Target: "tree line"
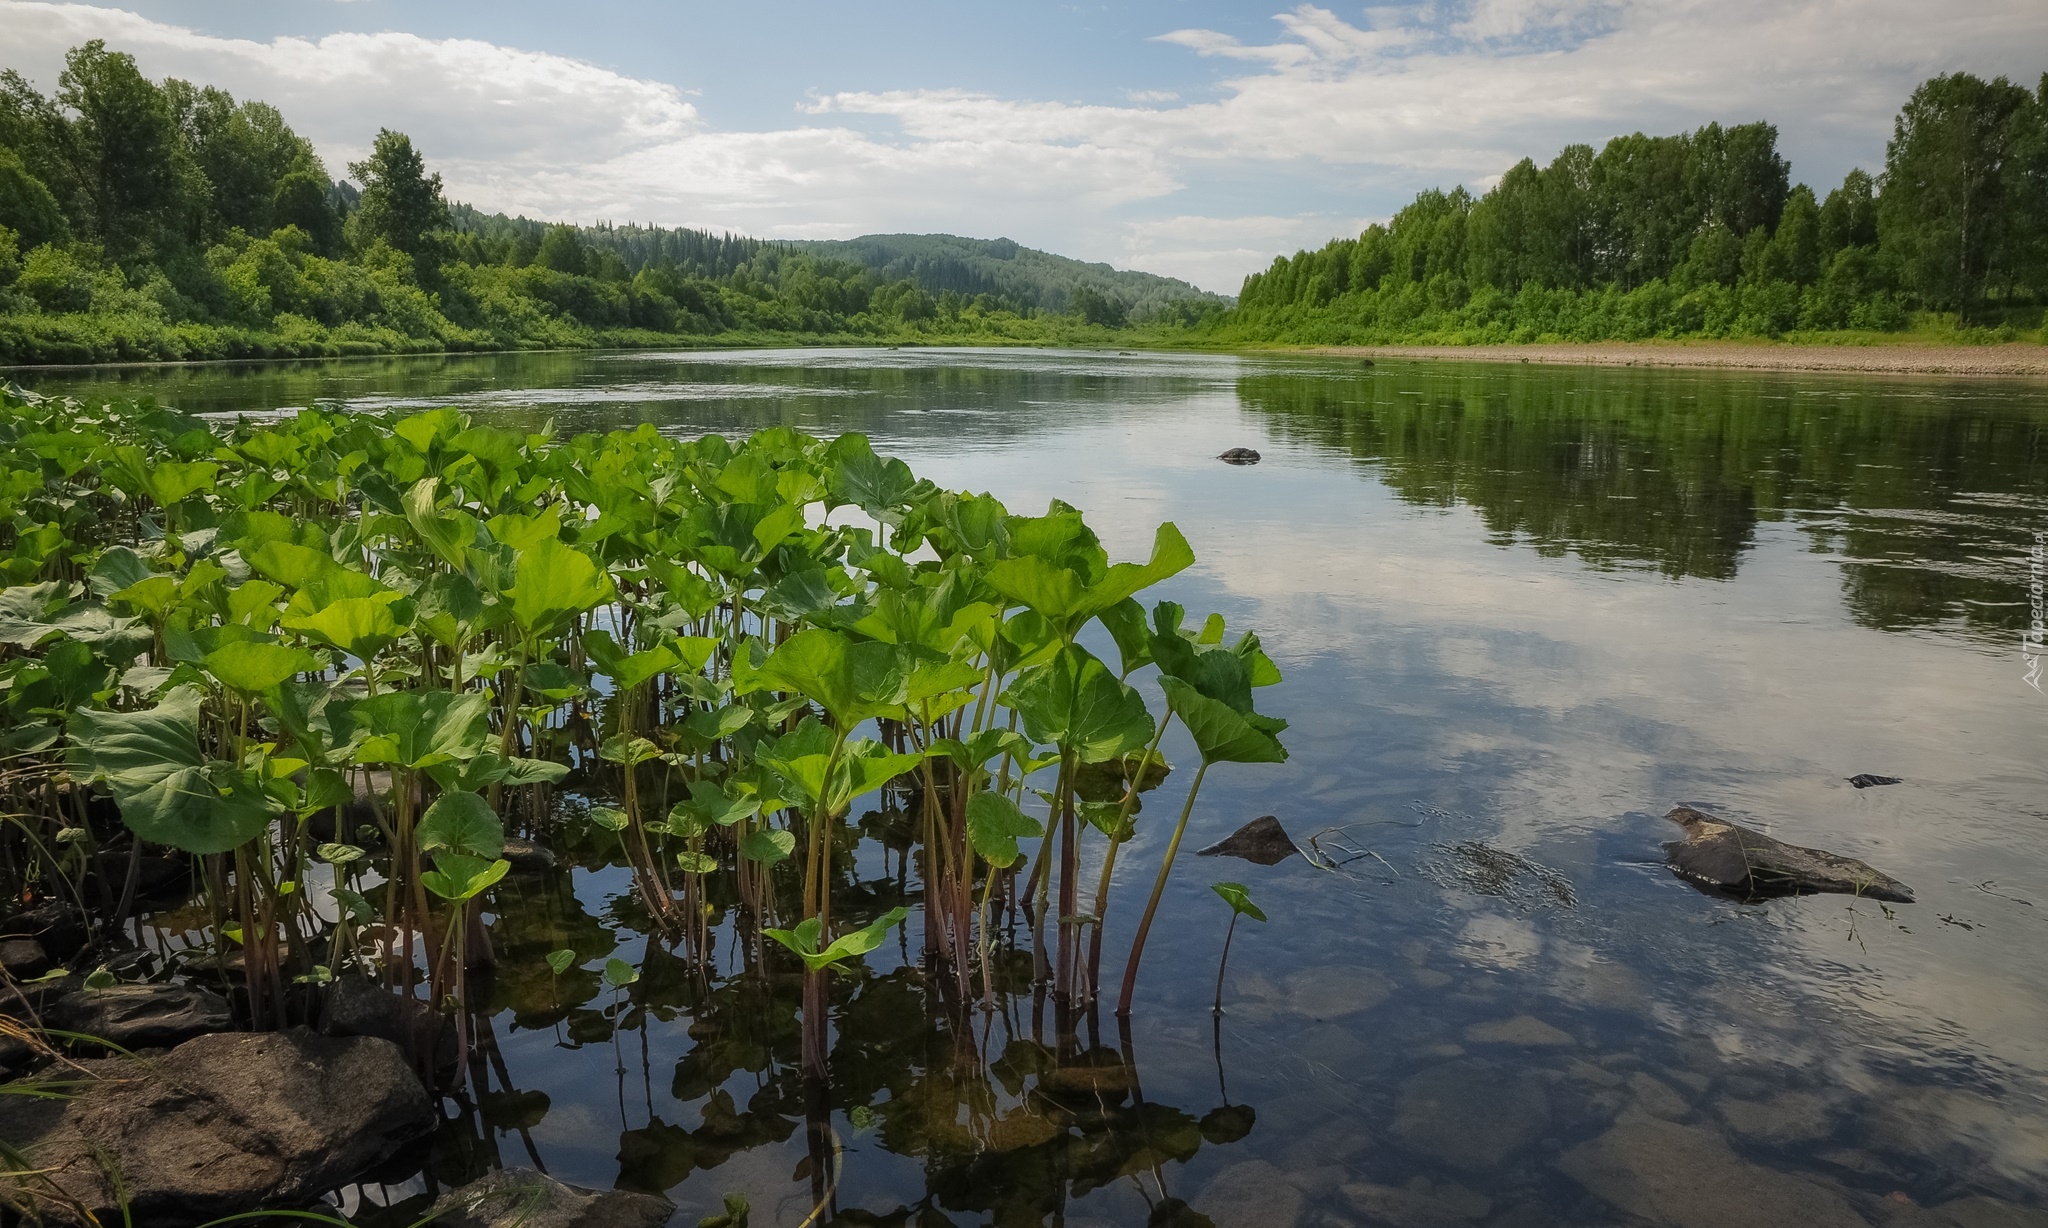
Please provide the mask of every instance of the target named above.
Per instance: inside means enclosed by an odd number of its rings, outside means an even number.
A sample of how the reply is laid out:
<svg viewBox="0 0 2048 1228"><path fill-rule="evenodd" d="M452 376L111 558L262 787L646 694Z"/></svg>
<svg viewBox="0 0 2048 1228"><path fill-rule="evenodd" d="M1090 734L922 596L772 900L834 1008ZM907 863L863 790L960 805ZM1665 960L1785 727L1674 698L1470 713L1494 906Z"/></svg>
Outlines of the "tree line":
<svg viewBox="0 0 2048 1228"><path fill-rule="evenodd" d="M1952 313L1961 324L2010 330L2037 327L2048 292L2048 74L2035 90L1959 72L1924 81L1898 113L1881 174L1853 170L1823 197L1792 179L1772 124L1707 125L1685 135L1616 137L1601 147L1569 145L1544 167L1525 157L1479 197L1463 189L1424 191L1385 224L1276 262L1246 279L1227 332L1305 340L1440 338L1506 341L1692 336L1776 336L1803 331L1902 329L1920 312Z"/></svg>
<svg viewBox="0 0 2048 1228"><path fill-rule="evenodd" d="M1150 315L1192 320L1222 307L1219 299L1158 277L1130 287L1094 275L1071 293L1041 294L1044 283L987 282L999 292L960 293L959 270L943 262L908 265L726 234L642 225L568 226L487 213L446 199L441 181L406 134L380 131L368 156L336 179L275 107L176 79L150 81L127 55L95 41L73 49L51 96L12 70L0 74L0 363L249 357L675 343L678 339L880 339L1073 340ZM1200 302L1200 311L1178 311L1177 296Z"/></svg>

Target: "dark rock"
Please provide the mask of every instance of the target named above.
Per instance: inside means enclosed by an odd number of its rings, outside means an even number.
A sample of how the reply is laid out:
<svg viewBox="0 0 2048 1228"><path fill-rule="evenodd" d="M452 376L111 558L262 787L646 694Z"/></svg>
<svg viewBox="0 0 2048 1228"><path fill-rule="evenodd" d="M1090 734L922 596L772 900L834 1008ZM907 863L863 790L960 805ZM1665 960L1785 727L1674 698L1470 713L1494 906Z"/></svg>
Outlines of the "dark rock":
<svg viewBox="0 0 2048 1228"><path fill-rule="evenodd" d="M411 1051L419 1051L430 1036L436 1039L435 1054L438 1068L452 1065L455 1060L453 1029L439 1026L440 1018L423 1000L401 996L363 975L348 972L337 977L327 988L319 1030L328 1035L373 1037L389 1041Z"/></svg>
<svg viewBox="0 0 2048 1228"><path fill-rule="evenodd" d="M501 855L516 870L540 870L552 868L558 863L555 855L548 849L532 841L511 837L506 837Z"/></svg>
<svg viewBox="0 0 2048 1228"><path fill-rule="evenodd" d="M1257 464L1261 458L1260 453L1253 449L1242 447L1234 447L1220 454L1218 458L1228 463L1236 465L1248 465Z"/></svg>
<svg viewBox="0 0 2048 1228"><path fill-rule="evenodd" d="M1792 845L1686 807L1677 807L1665 816L1685 829L1686 839L1664 844L1667 861L1675 873L1694 882L1750 898L1827 892L1852 894L1907 904L1915 901L1911 888L1862 862L1820 850Z"/></svg>
<svg viewBox="0 0 2048 1228"><path fill-rule="evenodd" d="M493 1172L442 1196L428 1215L437 1228L658 1228L673 1216L675 1207L663 1197L621 1190L595 1191L569 1185L530 1169L510 1169Z"/></svg>
<svg viewBox="0 0 2048 1228"><path fill-rule="evenodd" d="M1859 774L1846 779L1857 789L1891 785L1902 783L1902 779L1892 777L1870 774Z"/></svg>
<svg viewBox="0 0 2048 1228"><path fill-rule="evenodd" d="M185 858L144 854L137 863L136 898L148 898L182 891L190 883L191 863ZM125 887L131 855L125 852L95 854L92 860L92 875L106 879L116 896Z"/></svg>
<svg viewBox="0 0 2048 1228"><path fill-rule="evenodd" d="M0 971L13 980L27 980L41 975L53 966L51 958L39 941L29 937L11 937L0 940Z"/></svg>
<svg viewBox="0 0 2048 1228"><path fill-rule="evenodd" d="M59 999L84 987L82 978L74 974L68 974L62 977L43 980L28 984L16 984L0 989L0 1013L20 1017L24 1010L39 1021Z"/></svg>
<svg viewBox="0 0 2048 1228"><path fill-rule="evenodd" d="M49 1027L87 1035L130 1050L175 1046L199 1036L231 1030L235 1023L227 1000L197 985L135 984L80 990L57 1000L44 1017Z"/></svg>
<svg viewBox="0 0 2048 1228"><path fill-rule="evenodd" d="M89 937L89 931L82 917L72 905L58 901L51 901L9 917L0 924L0 936L22 936L35 938L54 960L67 961L83 949Z"/></svg>
<svg viewBox="0 0 2048 1228"><path fill-rule="evenodd" d="M1224 840L1198 850L1199 856L1228 856L1240 858L1259 865L1272 865L1298 854L1299 850L1284 830L1276 816L1266 815L1250 821Z"/></svg>
<svg viewBox="0 0 2048 1228"><path fill-rule="evenodd" d="M90 1083L71 1099L49 1100L0 1095L0 1133L40 1171L40 1207L46 1223L75 1224L81 1207L105 1223L132 1222L158 1228L178 1228L256 1209L301 1206L386 1158L434 1124L433 1104L395 1045L369 1038L334 1039L297 1029L274 1034L222 1034L199 1037L147 1062L108 1058L80 1064ZM119 1173L119 1196L108 1174Z"/></svg>

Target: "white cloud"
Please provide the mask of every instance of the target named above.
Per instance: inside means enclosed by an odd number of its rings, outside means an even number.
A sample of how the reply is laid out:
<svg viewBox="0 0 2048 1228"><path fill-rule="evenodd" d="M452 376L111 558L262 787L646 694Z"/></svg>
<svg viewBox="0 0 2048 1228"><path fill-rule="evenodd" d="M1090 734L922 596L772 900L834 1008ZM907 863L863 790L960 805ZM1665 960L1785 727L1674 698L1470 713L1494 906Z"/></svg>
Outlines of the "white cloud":
<svg viewBox="0 0 2048 1228"><path fill-rule="evenodd" d="M1710 120L1776 119L1799 174L1820 183L1880 156L1892 113L1916 81L1938 71L2029 74L2048 39L2048 6L2032 0L1644 0L1450 0L1339 13L1306 3L1280 15L1274 41L1256 45L1208 30L1175 30L1159 39L1237 67L1212 100L1181 102L1162 92L1132 92L1124 105L1054 103L953 89L848 90L811 95L790 127L767 131L712 131L676 84L636 79L584 61L479 42L383 33L255 41L212 37L113 8L0 0L0 62L53 85L64 48L95 36L134 53L148 73L191 77L277 103L339 171L381 125L409 131L457 197L487 207L585 220L603 217L701 225L787 237L922 229L1009 236L1089 259L1131 260L1226 291L1285 245L1320 243L1333 198L1359 211L1387 210L1424 183L1484 183L1520 157L1632 130L1672 131ZM1220 174L1242 183L1226 207L1204 206L1191 188Z"/></svg>

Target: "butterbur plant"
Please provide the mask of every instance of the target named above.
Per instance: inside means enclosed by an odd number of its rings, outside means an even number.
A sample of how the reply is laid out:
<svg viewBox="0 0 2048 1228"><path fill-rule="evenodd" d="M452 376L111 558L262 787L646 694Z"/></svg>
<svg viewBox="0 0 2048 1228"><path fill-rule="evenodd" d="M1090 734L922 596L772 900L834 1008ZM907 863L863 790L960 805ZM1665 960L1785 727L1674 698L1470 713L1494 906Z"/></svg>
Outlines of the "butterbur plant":
<svg viewBox="0 0 2048 1228"><path fill-rule="evenodd" d="M1228 957L1236 923L1241 916L1263 923L1268 919L1265 914L1252 900L1248 890L1243 884L1223 882L1212 885L1212 890L1231 908L1231 918L1226 931L1226 938L1219 961L1214 1012L1219 1017L1222 1013L1222 993Z"/></svg>
<svg viewBox="0 0 2048 1228"><path fill-rule="evenodd" d="M781 426L743 438L676 439L648 425L602 435L512 431L448 408L411 413L305 412L261 423L207 422L156 406L90 406L5 392L0 398L0 802L16 895L74 897L115 929L131 901L82 869L157 848L195 859L220 963L241 957L251 1024L277 1027L311 1018L325 971L371 973L395 992L450 1008L467 1043L466 971L494 958L486 917L509 869L512 834L623 866L651 944L708 972L726 950L752 975L802 966L805 1070L823 1076L829 975L876 950L910 905L864 899L859 925L842 919L867 826L853 817L864 797L901 816L902 899L919 901L914 948L953 1008L993 997L1013 934L1030 943L1037 981L1068 1008L1098 1000L1106 931L1119 925L1114 875L1172 772L1164 757L1177 722L1198 755L1131 940L1119 1009L1128 1011L1145 942L1206 774L1218 763L1279 763L1282 722L1255 709L1253 692L1280 679L1254 638L1141 597L1195 561L1176 526L1158 525L1145 558L1114 563L1078 509L1055 501L1037 516L1014 513L990 495L941 490L855 434L824 441ZM613 959L600 978L618 994L638 970ZM576 962L561 950L547 959L558 979Z"/></svg>

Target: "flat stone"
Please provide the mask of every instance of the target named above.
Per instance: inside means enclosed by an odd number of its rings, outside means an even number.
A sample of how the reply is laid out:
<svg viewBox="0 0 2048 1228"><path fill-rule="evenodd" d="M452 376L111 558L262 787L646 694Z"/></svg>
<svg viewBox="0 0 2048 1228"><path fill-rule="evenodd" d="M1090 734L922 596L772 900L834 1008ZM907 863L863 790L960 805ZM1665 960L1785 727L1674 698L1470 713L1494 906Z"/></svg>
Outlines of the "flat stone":
<svg viewBox="0 0 2048 1228"><path fill-rule="evenodd" d="M1491 1203L1482 1196L1475 1196L1477 1201L1440 1198L1433 1193L1410 1188L1355 1182L1341 1186L1341 1198L1359 1218L1359 1222L1372 1228L1466 1228L1487 1213Z"/></svg>
<svg viewBox="0 0 2048 1228"><path fill-rule="evenodd" d="M1671 1121L1681 1121L1691 1116L1692 1110L1690 1102L1668 1084L1644 1072L1637 1071L1628 1076L1628 1085L1637 1107L1652 1116Z"/></svg>
<svg viewBox="0 0 2048 1228"><path fill-rule="evenodd" d="M1528 1047L1556 1047L1573 1045L1573 1038L1566 1032L1527 1014L1520 1014L1507 1019L1472 1025L1464 1030L1466 1042L1484 1044L1501 1044Z"/></svg>
<svg viewBox="0 0 2048 1228"><path fill-rule="evenodd" d="M1549 1127L1550 1110L1545 1090L1531 1078L1484 1062L1456 1061L1421 1071L1402 1082L1392 1131L1409 1150L1439 1159L1467 1172L1484 1172L1499 1168L1510 1156L1534 1144Z"/></svg>
<svg viewBox="0 0 2048 1228"><path fill-rule="evenodd" d="M660 1228L674 1215L675 1207L665 1198L623 1190L597 1191L569 1185L530 1169L514 1168L494 1172L444 1195L433 1207L429 1216L439 1228Z"/></svg>
<svg viewBox="0 0 2048 1228"><path fill-rule="evenodd" d="M1341 966L1327 966L1299 971L1286 978L1287 1004L1292 1011L1319 1020L1327 1020L1368 1011L1382 1004L1392 994L1392 986L1383 975L1370 969Z"/></svg>
<svg viewBox="0 0 2048 1228"><path fill-rule="evenodd" d="M1264 1160L1247 1160L1231 1166L1211 1179L1191 1205L1214 1224L1215 1228L1293 1228L1302 1221L1306 1203L1305 1195L1279 1168Z"/></svg>
<svg viewBox="0 0 2048 1228"><path fill-rule="evenodd" d="M1839 1194L1815 1182L1742 1160L1713 1131L1666 1122L1641 1111L1624 1114L1609 1131L1564 1153L1559 1167L1594 1195L1640 1220L1681 1228L1779 1228L1790 1223L1805 1228L1867 1228L1867 1222Z"/></svg>
<svg viewBox="0 0 2048 1228"><path fill-rule="evenodd" d="M1419 968L1412 972L1412 977L1416 984L1426 989L1440 989L1452 983L1453 979L1450 975L1433 969Z"/></svg>
<svg viewBox="0 0 2048 1228"><path fill-rule="evenodd" d="M23 1152L65 1199L37 1199L47 1222L78 1223L66 1200L94 1213L102 1224L131 1221L155 1228L180 1228L255 1209L301 1206L396 1153L402 1145L433 1127L433 1103L395 1045L369 1038L332 1039L299 1028L280 1033L202 1035L144 1063L120 1057L79 1063L91 1085L69 1100L0 1096L0 1135ZM125 1205L117 1197L108 1172L118 1172Z"/></svg>
<svg viewBox="0 0 2048 1228"><path fill-rule="evenodd" d="M79 990L60 998L49 1010L46 1021L53 1027L89 1036L129 1050L174 1046L202 1035L228 1031L234 1026L230 1004L222 997L196 985L138 984Z"/></svg>
<svg viewBox="0 0 2048 1228"><path fill-rule="evenodd" d="M50 970L53 965L51 958L39 941L31 937L11 937L0 940L0 971L12 980L19 981L34 978Z"/></svg>
<svg viewBox="0 0 2048 1228"><path fill-rule="evenodd" d="M1812 1092L1786 1092L1763 1101L1731 1098L1721 1100L1716 1106L1719 1115L1735 1134L1750 1143L1773 1146L1817 1142L1832 1134L1832 1115L1827 1100Z"/></svg>
<svg viewBox="0 0 2048 1228"><path fill-rule="evenodd" d="M1675 873L1696 883L1749 897L1810 893L1841 893L1901 903L1915 902L1908 886L1860 861L1821 850L1793 845L1687 807L1676 807L1665 817L1685 829L1686 838L1663 845L1667 861Z"/></svg>
<svg viewBox="0 0 2048 1228"><path fill-rule="evenodd" d="M2048 1210L2023 1207L2007 1201L1986 1196L1972 1196L1946 1202L1925 1209L1921 1214L1925 1224L1930 1228L2015 1228L2048 1228ZM1899 1224L1903 1220L1891 1220L1889 1224Z"/></svg>

